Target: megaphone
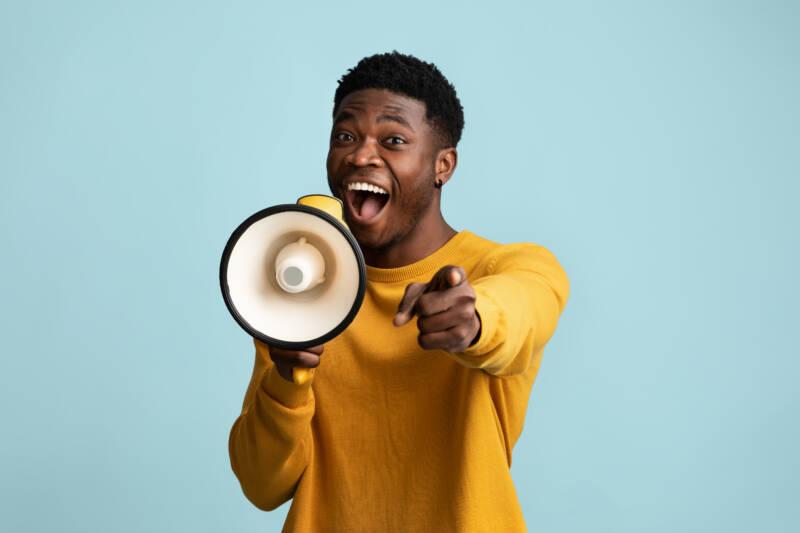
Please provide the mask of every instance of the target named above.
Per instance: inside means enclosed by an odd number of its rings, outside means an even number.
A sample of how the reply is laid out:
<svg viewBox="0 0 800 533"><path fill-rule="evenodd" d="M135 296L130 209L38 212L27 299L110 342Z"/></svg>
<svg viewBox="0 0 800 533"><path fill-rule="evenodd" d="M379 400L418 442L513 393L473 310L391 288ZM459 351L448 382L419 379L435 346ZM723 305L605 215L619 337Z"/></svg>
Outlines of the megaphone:
<svg viewBox="0 0 800 533"><path fill-rule="evenodd" d="M360 247L344 221L342 200L327 195L309 195L299 198L296 204L277 205L257 212L240 224L231 235L223 251L220 267L220 284L224 301L233 318L251 336L265 343L286 349L301 350L326 342L340 334L354 319L363 301L366 285L366 266ZM292 376L295 383L302 384L309 380L314 369L294 367Z"/></svg>

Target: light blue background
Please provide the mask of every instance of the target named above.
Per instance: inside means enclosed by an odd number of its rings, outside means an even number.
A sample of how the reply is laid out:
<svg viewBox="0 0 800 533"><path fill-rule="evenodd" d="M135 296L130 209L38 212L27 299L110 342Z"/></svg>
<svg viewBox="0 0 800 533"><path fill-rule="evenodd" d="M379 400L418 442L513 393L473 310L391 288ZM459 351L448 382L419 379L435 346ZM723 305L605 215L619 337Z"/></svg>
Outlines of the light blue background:
<svg viewBox="0 0 800 533"><path fill-rule="evenodd" d="M265 2L17 2L0 6L0 457L0 530L10 532L279 531L289 505L267 515L246 502L229 467L226 444L252 368L252 344L227 313L217 286L218 259L229 233L243 218L261 208L325 189L324 168L332 98L338 77L365 55L394 48L436 62L456 86L466 109L466 125L456 177L444 188L444 211L451 224L503 242L526 240L546 245L560 258L572 281L572 299L544 359L512 470L530 530L540 532L796 531L800 528L797 328L800 147L800 10L795 2L493 2L472 6L459 2L272 4Z"/></svg>

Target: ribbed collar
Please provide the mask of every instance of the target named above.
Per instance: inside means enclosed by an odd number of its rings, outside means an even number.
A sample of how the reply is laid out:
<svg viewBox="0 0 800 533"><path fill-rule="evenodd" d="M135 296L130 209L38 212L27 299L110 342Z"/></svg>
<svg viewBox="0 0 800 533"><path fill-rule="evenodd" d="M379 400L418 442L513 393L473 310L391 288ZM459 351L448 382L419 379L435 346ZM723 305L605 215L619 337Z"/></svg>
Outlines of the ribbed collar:
<svg viewBox="0 0 800 533"><path fill-rule="evenodd" d="M442 246L430 255L416 262L404 266L393 268L380 268L366 265L368 281L388 283L400 282L417 277L428 272L432 273L447 264L451 263L453 258L459 255L458 250L462 242L472 233L467 230L462 230L452 237Z"/></svg>

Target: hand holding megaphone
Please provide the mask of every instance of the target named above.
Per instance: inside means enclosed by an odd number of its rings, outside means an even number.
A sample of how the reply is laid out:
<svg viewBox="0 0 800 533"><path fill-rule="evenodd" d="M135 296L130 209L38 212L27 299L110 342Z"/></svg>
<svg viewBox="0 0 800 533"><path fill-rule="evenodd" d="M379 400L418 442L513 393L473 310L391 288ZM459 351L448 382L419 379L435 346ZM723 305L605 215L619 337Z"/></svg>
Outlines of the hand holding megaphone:
<svg viewBox="0 0 800 533"><path fill-rule="evenodd" d="M320 358L324 351L324 345L313 346L302 350L288 350L276 346L264 345L267 350L280 376L287 381L297 382L297 378L295 376L296 370L315 368L320 365Z"/></svg>
<svg viewBox="0 0 800 533"><path fill-rule="evenodd" d="M225 303L235 320L246 332L269 348L270 355L282 377L297 384L303 384L309 380L323 350L322 345L342 332L354 319L362 303L366 287L366 267L360 247L344 221L342 204L339 199L324 195L309 195L299 199L296 204L282 204L259 211L240 224L230 237L223 253L220 268L220 284Z"/></svg>

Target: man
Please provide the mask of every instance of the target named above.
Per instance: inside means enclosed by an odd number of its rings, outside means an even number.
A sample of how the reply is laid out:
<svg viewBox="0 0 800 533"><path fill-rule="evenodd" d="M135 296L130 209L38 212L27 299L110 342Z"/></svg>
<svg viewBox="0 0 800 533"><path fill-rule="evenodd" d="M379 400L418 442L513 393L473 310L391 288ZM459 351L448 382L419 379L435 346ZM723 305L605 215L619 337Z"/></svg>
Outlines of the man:
<svg viewBox="0 0 800 533"><path fill-rule="evenodd" d="M526 528L510 473L512 449L522 430L529 395L547 341L552 335L569 294L568 278L554 256L541 246L524 243L503 246L449 226L440 211L441 194L457 166L457 146L463 126L463 111L454 89L434 65L396 52L364 58L340 80L335 96L327 170L330 190L345 203L345 219L367 259L368 286L364 302L353 324L332 342L304 351L284 350L257 342L255 366L242 411L231 431L229 446L232 466L247 497L260 509L271 510L294 498L283 531L412 532L518 532ZM292 366L316 368L309 382L299 387L291 379Z"/></svg>

